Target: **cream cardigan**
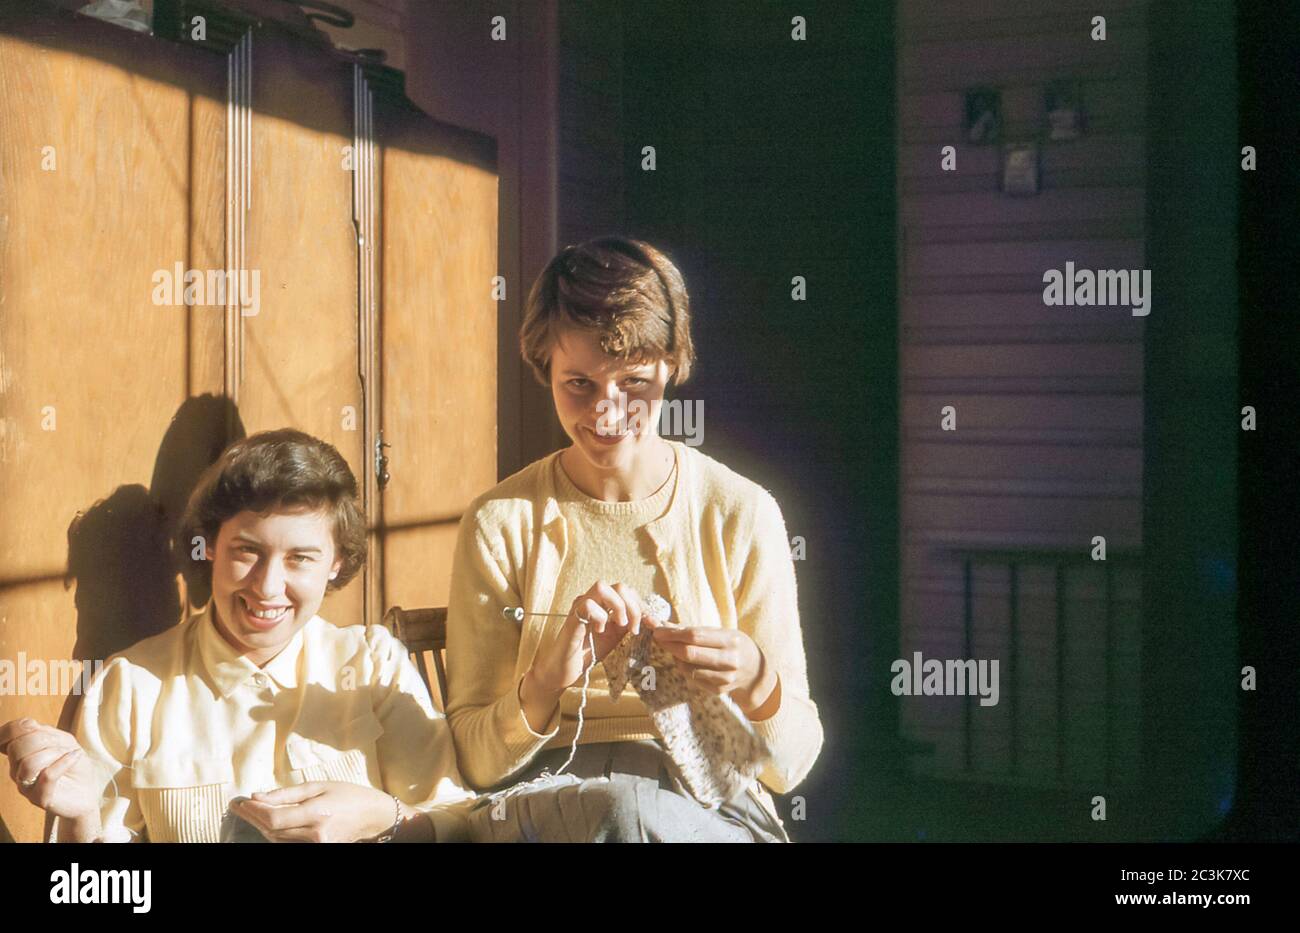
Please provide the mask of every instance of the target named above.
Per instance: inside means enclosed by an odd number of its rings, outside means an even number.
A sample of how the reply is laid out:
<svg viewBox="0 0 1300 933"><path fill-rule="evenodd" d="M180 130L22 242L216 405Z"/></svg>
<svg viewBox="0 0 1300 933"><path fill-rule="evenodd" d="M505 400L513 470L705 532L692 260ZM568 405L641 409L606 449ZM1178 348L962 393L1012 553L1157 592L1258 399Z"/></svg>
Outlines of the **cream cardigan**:
<svg viewBox="0 0 1300 933"><path fill-rule="evenodd" d="M460 521L448 610L448 715L463 776L472 787L491 788L521 769L559 732L558 711L544 733L535 732L524 717L518 697L518 685L530 666L549 622L552 628L563 620L529 616L520 624L502 614L507 606L542 612L565 610L551 605L558 571L567 549L566 523L557 504L553 467L558 451L529 465L474 500ZM824 735L815 703L810 699L798 611L795 575L782 514L772 494L711 458L680 442L669 441L677 450L680 474L671 503L663 516L646 525L670 591L662 594L674 608L674 616L696 625L738 628L751 636L781 679L781 701L775 714L754 724L773 752L759 780L774 792L787 793L806 777L820 751ZM610 729L588 720L582 741L619 741L654 732L648 716L643 721L622 719ZM609 547L627 547L627 542L610 541Z"/></svg>

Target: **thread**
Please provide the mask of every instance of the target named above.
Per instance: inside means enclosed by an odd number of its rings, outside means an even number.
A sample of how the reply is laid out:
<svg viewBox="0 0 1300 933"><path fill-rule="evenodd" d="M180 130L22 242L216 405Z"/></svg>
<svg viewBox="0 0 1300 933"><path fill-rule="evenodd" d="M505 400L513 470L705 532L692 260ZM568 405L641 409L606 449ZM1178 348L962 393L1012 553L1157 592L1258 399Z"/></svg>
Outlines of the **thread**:
<svg viewBox="0 0 1300 933"><path fill-rule="evenodd" d="M588 627L587 636L587 646L591 653L591 662L585 667L579 707L577 714L577 723L574 736L572 740L569 755L563 765L555 772L555 776L562 775L575 758L579 740L584 724L584 712L588 697L588 692L591 672L596 662L596 655L594 645L594 636Z"/></svg>
<svg viewBox="0 0 1300 933"><path fill-rule="evenodd" d="M593 634L588 623L584 621L587 628L587 648L591 654L591 659L584 669L575 732L570 744L570 751L566 760L555 772L545 769L535 778L515 785L505 791L492 795L493 801L506 799L529 788L535 789L551 784L562 775L574 760L584 724L584 714L588 696L591 672L597 662ZM671 619L671 607L665 599L657 594L651 594L645 601L643 614L659 624L665 624ZM527 612L521 607L504 607L502 613L503 617L521 623L526 616L542 616L568 618L566 613Z"/></svg>

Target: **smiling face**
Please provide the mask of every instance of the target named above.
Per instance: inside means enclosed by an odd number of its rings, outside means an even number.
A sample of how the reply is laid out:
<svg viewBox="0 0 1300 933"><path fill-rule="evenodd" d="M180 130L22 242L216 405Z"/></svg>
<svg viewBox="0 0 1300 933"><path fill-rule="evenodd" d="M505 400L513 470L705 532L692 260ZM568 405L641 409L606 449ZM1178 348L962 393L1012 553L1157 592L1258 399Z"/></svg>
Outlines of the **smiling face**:
<svg viewBox="0 0 1300 933"><path fill-rule="evenodd" d="M212 563L212 595L217 627L226 641L260 667L275 657L316 613L324 597L328 582L338 574L342 560L336 556L332 520L327 511L307 508L279 508L261 514L245 509L221 524L215 547L208 553Z"/></svg>
<svg viewBox="0 0 1300 933"><path fill-rule="evenodd" d="M551 385L557 417L582 458L593 470L630 473L660 442L656 431L670 372L665 361L636 364L605 353L601 348L599 338L590 332L566 328L558 334L550 359Z"/></svg>

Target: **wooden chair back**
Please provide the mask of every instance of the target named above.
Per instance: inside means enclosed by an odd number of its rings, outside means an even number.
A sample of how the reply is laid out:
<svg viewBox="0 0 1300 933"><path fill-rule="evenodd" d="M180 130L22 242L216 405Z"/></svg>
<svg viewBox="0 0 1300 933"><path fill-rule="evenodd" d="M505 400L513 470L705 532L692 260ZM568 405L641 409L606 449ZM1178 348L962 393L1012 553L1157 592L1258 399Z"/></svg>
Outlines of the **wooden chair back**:
<svg viewBox="0 0 1300 933"><path fill-rule="evenodd" d="M425 660L425 653L430 652L433 657L437 680L437 695L444 710L446 703L446 676L443 655L446 645L446 627L447 607L438 607L410 609L394 606L387 611L384 618L385 627L405 646L415 660L420 673L431 693L434 689Z"/></svg>

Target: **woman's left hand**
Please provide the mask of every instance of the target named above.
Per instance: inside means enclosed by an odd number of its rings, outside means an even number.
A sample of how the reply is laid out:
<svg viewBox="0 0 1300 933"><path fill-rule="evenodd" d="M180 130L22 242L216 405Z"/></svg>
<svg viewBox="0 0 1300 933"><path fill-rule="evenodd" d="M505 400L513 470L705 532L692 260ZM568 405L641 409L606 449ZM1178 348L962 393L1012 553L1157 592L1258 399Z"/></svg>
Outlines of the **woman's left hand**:
<svg viewBox="0 0 1300 933"><path fill-rule="evenodd" d="M255 827L271 842L352 842L377 837L393 827L397 809L393 797L374 788L346 782L331 781L306 783L254 794L251 798L231 805L237 814ZM403 820L411 815L412 810L403 803L400 808Z"/></svg>
<svg viewBox="0 0 1300 933"><path fill-rule="evenodd" d="M768 699L776 685L776 675L766 663L762 652L750 636L740 630L705 627L681 627L663 626L654 630L654 640L673 655L678 663L699 686L716 694L729 694L747 715L757 710Z"/></svg>

